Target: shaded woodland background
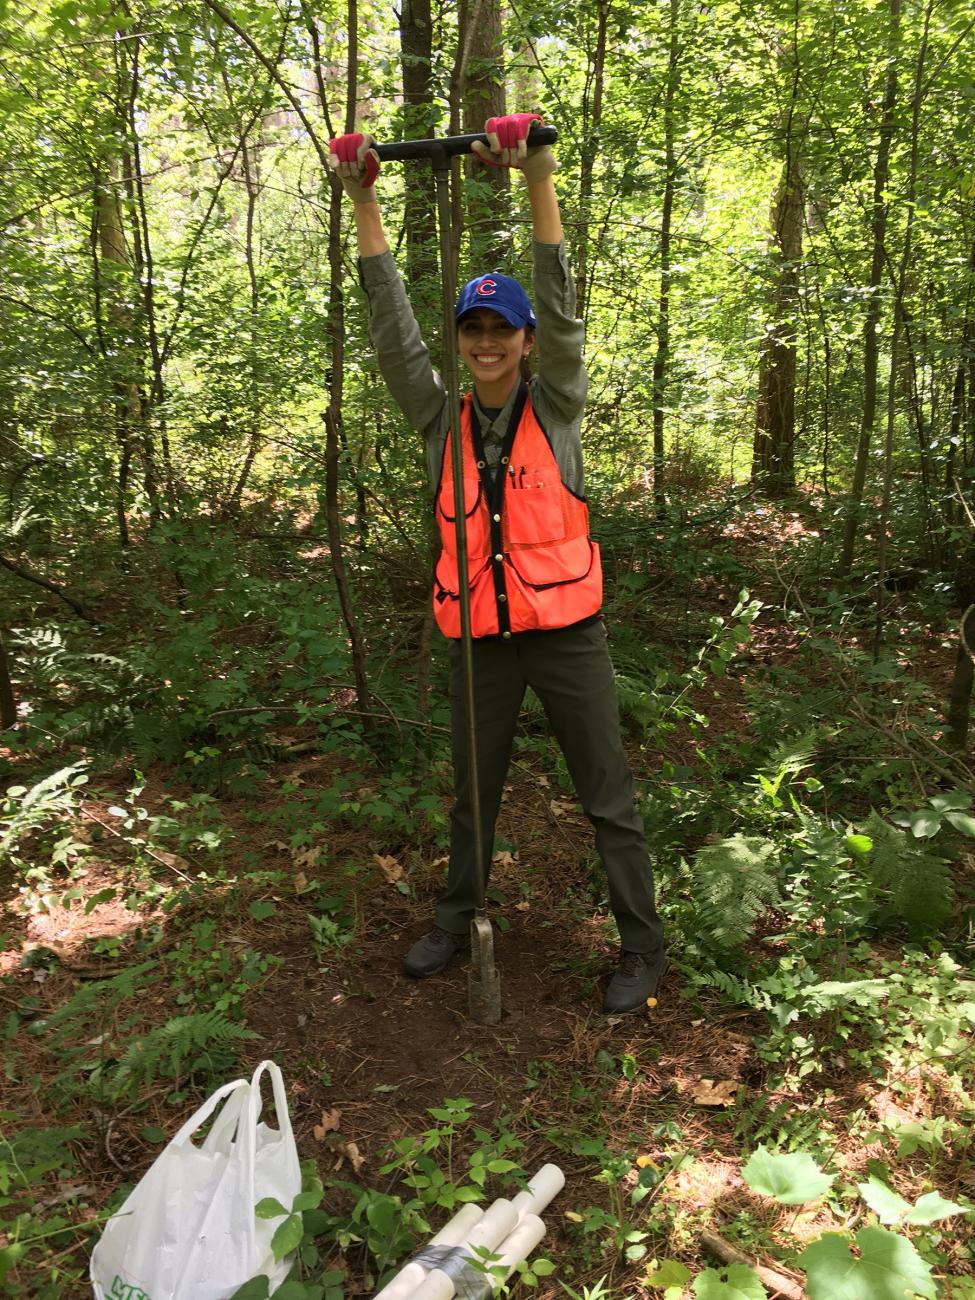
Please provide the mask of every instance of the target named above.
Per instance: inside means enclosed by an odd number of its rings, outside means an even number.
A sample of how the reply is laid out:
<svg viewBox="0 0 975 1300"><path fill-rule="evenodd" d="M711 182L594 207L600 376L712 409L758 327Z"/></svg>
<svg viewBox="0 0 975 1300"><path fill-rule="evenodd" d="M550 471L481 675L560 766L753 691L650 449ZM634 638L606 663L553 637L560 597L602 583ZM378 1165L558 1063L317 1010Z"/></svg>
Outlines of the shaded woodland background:
<svg viewBox="0 0 975 1300"><path fill-rule="evenodd" d="M971 1300L972 1076L975 784L968 733L975 643L975 14L960 0L867 2L466 0L454 5L238 1L0 0L0 997L5 1106L0 1134L0 1281L15 1295L75 1300L99 1223L197 1099L269 1052L287 1067L301 1149L324 1182L323 1206L307 1210L292 1300L361 1295L447 1216L462 1187L510 1191L518 1171L555 1157L570 1176L541 1295L738 1297L778 1286L702 1267L731 1244L810 1300L834 1300L837 1256L862 1300L889 1297L855 1252L859 1223L879 1234L901 1292ZM383 140L475 130L504 110L537 110L559 130L557 183L587 331L590 398L583 431L593 529L603 548L607 616L626 734L675 964L657 1016L606 1024L591 1011L616 944L590 839L536 702L527 701L499 830L492 891L504 969L505 1022L488 1045L463 1021L463 975L410 990L398 976L399 952L427 921L444 870L450 790L445 647L428 608L434 540L422 450L386 395L369 345L347 204L325 165L329 137L356 125ZM452 183L457 270L530 273L528 208L519 181L464 163ZM439 354L439 282L430 173L387 165L379 180L388 229L431 350ZM761 1149L815 1159L836 1187L781 1208L745 1161Z"/></svg>

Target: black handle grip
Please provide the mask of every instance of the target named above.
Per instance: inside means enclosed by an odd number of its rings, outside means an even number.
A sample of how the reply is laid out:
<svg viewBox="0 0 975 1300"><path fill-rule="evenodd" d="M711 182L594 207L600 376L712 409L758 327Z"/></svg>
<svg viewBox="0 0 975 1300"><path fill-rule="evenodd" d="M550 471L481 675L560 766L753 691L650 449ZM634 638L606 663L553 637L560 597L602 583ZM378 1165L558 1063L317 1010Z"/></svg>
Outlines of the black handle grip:
<svg viewBox="0 0 975 1300"><path fill-rule="evenodd" d="M445 159L472 151L472 143L479 141L487 146L488 142L486 134L465 135L377 144L373 146L381 162ZM543 125L531 127L526 142L530 148L554 144L558 138L558 132L554 126Z"/></svg>

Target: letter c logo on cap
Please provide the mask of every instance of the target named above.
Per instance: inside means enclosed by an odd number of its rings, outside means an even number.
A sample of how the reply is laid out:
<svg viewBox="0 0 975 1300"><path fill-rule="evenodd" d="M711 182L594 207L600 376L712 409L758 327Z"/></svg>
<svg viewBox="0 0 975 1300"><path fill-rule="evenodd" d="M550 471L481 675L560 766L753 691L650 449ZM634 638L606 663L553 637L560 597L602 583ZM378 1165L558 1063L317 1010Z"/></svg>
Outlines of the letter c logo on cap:
<svg viewBox="0 0 975 1300"><path fill-rule="evenodd" d="M476 291L479 296L491 296L495 294L497 287L497 282L490 278L486 278L477 285Z"/></svg>

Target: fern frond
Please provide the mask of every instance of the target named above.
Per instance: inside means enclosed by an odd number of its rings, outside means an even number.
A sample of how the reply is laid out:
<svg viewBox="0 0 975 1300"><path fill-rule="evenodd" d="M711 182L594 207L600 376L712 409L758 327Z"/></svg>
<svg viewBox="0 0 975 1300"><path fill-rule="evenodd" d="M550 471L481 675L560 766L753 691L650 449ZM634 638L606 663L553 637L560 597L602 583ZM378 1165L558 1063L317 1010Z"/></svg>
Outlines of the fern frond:
<svg viewBox="0 0 975 1300"><path fill-rule="evenodd" d="M740 947L751 931L758 916L769 906L778 902L781 897L775 870L776 845L766 838L736 835L698 850L691 864L694 892L698 902L698 919L705 936L712 944L727 951Z"/></svg>
<svg viewBox="0 0 975 1300"><path fill-rule="evenodd" d="M82 985L68 1001L51 1013L43 1023L44 1031L50 1035L49 1045L60 1047L79 1033L90 1039L94 1026L109 1020L122 1002L141 994L149 984L160 977L161 972L158 961L150 960L130 967L107 979L95 981Z"/></svg>
<svg viewBox="0 0 975 1300"><path fill-rule="evenodd" d="M705 987L716 987L729 1002L762 1009L768 1005L768 996L759 988L738 976L722 970L713 969L708 971L698 972L695 977L695 982Z"/></svg>
<svg viewBox="0 0 975 1300"><path fill-rule="evenodd" d="M932 852L902 830L891 825L873 811L864 824L864 832L873 842L866 868L884 910L906 924L912 932L921 932L938 928L951 913L954 901L954 888L949 863Z"/></svg>
<svg viewBox="0 0 975 1300"><path fill-rule="evenodd" d="M116 1095L135 1093L141 1085L149 1086L157 1077L176 1078L203 1069L214 1074L232 1064L236 1057L236 1050L242 1042L257 1039L257 1034L228 1019L222 1011L211 1010L173 1018L156 1027L143 1037L131 1043L122 1057L111 1084L112 1092Z"/></svg>
<svg viewBox="0 0 975 1300"><path fill-rule="evenodd" d="M821 739L819 729L808 731L797 737L785 739L771 751L766 762L760 770L767 774L780 777L796 774L809 764Z"/></svg>

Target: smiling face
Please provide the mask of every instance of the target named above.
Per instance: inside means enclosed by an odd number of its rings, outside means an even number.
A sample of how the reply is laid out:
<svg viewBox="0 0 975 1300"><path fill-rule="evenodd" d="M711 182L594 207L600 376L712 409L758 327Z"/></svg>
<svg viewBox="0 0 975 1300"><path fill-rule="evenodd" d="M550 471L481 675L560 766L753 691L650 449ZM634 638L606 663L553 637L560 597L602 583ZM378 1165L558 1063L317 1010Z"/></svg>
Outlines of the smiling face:
<svg viewBox="0 0 975 1300"><path fill-rule="evenodd" d="M524 328L515 328L502 316L490 308L482 307L467 312L458 323L458 348L460 357L471 373L479 401L488 407L503 406L519 378L521 362L531 351L534 344L534 333Z"/></svg>

